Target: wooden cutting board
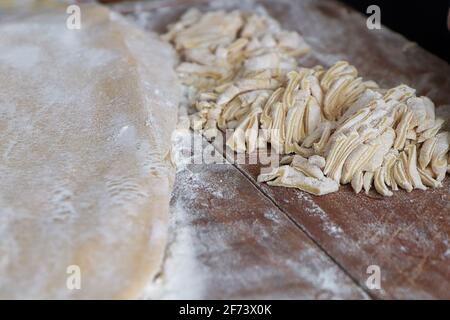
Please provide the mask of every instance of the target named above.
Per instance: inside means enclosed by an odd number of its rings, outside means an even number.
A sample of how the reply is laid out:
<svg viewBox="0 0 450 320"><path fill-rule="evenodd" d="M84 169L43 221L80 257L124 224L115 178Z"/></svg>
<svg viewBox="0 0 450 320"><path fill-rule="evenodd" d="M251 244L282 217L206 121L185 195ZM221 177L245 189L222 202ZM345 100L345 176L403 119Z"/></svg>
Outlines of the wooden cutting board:
<svg viewBox="0 0 450 320"><path fill-rule="evenodd" d="M172 241L168 248L167 258L159 282L164 294L151 292L149 297L216 298L347 298L450 299L450 185L448 176L442 188L427 191L397 192L390 198L383 198L376 194L354 194L348 186L342 186L339 192L320 197L313 196L298 190L270 186L255 182L261 165L239 164L190 164L178 172L172 202ZM167 24L175 21L187 8L194 6L203 10L220 9L256 10L260 6L278 20L284 28L300 32L312 48L312 54L301 60L301 64L309 67L319 63L328 66L343 58L357 67L363 77L377 81L382 87L391 87L403 83L416 88L419 95L428 95L439 107L439 112L450 113L450 65L385 27L380 30L367 30L365 18L341 3L326 0L278 1L179 1L122 2L111 7L135 20L146 29L163 32ZM368 266L378 266L381 274L381 289L369 289L366 284L369 275ZM215 142L217 151L231 161L234 153ZM213 147L204 140L204 146Z"/></svg>

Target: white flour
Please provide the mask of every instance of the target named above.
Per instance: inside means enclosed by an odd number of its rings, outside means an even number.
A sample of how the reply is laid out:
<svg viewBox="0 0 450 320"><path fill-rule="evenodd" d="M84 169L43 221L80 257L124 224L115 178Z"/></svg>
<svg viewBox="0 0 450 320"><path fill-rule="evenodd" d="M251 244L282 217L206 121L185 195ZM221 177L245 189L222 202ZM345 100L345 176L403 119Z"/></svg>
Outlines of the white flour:
<svg viewBox="0 0 450 320"><path fill-rule="evenodd" d="M204 298L204 272L202 272L196 256L192 238L192 228L184 222L187 214L180 204L171 207L171 215L169 231L169 243L166 252L166 256L161 273L145 290L142 297L144 299L200 299Z"/></svg>

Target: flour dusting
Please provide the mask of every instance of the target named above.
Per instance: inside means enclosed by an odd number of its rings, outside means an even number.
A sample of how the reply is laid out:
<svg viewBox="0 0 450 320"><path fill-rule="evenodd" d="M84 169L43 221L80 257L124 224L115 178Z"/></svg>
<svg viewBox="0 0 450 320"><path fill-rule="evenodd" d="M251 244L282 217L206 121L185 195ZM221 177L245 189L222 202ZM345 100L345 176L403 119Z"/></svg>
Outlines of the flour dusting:
<svg viewBox="0 0 450 320"><path fill-rule="evenodd" d="M171 205L171 214L169 232L169 241L166 253L166 257L160 275L151 283L145 289L141 298L146 299L200 299L204 298L204 272L198 262L192 238L192 228L185 222L187 214L180 204Z"/></svg>

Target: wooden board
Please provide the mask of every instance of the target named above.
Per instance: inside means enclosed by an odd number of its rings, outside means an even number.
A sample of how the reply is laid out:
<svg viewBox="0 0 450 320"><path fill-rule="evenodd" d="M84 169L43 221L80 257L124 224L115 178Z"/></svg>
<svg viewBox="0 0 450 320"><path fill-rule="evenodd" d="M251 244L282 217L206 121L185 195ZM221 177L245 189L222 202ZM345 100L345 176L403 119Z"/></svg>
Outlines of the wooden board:
<svg viewBox="0 0 450 320"><path fill-rule="evenodd" d="M178 174L173 201L173 209L183 207L185 220L174 229L191 226L195 259L199 269L206 273L200 284L204 289L198 297L221 298L417 298L450 298L450 185L447 177L443 188L429 191L398 192L391 198L382 198L375 194L355 194L347 187L341 187L339 192L321 197L312 196L298 190L268 186L255 181L260 169L259 165L199 165L189 166ZM260 4L287 29L299 31L312 47L313 53L300 62L307 67L317 64L329 65L340 59L348 60L358 68L363 76L374 80L387 87L405 83L417 89L419 95L428 95L437 105L450 103L450 65L388 29L368 30L363 17L342 4L332 1L287 1L261 1L257 3L230 1L156 1L134 4L120 4L112 7L129 16L148 29L162 31L167 23L175 21L191 4L203 9L217 8L254 10ZM369 290L366 285L368 265L380 266L382 290ZM192 184L191 173L203 182L192 188L188 198L181 190ZM221 142L214 145L227 157L233 156L232 152L223 150ZM329 277L319 278L328 273Z"/></svg>
<svg viewBox="0 0 450 320"><path fill-rule="evenodd" d="M197 279L191 293L184 293L186 298L206 298L210 299L239 298L290 298L359 299L368 298L367 294L324 252L310 239L266 196L261 192L232 164L189 164L178 172L171 205L174 214L173 229L175 246L179 246L182 241L189 246L180 251L190 252L190 257L181 258L176 254L170 254L168 263L190 264L193 259L196 267L189 271L174 269L187 277ZM182 289L187 280L183 278L173 285L178 290ZM170 269L166 276L176 276ZM182 237L177 239L177 234Z"/></svg>
<svg viewBox="0 0 450 320"><path fill-rule="evenodd" d="M450 208L449 182L447 178L443 188L425 191L397 192L389 199L383 198L377 194L355 194L349 186L340 187L339 192L319 197L310 195L299 190L279 187L271 187L266 184L257 183L256 178L260 170L260 165L236 165L277 207L294 221L297 226L313 239L344 270L364 288L367 277L367 267L371 265L379 265L382 278L382 290L370 290L371 294L380 298L448 298L450 285L449 244L448 240L450 228L449 218Z"/></svg>

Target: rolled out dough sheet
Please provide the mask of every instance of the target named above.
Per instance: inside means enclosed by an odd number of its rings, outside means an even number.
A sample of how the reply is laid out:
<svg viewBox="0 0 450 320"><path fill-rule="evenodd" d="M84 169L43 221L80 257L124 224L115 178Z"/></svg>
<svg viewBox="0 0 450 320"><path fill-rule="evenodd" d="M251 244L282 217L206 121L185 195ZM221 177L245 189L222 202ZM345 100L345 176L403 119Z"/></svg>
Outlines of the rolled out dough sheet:
<svg viewBox="0 0 450 320"><path fill-rule="evenodd" d="M170 191L174 172L169 160L170 136L176 125L177 109L181 94L173 68L175 56L170 46L160 41L156 35L143 32L106 8L96 5L83 5L81 9L81 30L71 30L66 27L66 5L40 11L36 8L17 19L0 20L0 299L51 298L68 299L91 298L137 298L145 284L159 271L166 241ZM73 278L79 274L81 282Z"/></svg>

